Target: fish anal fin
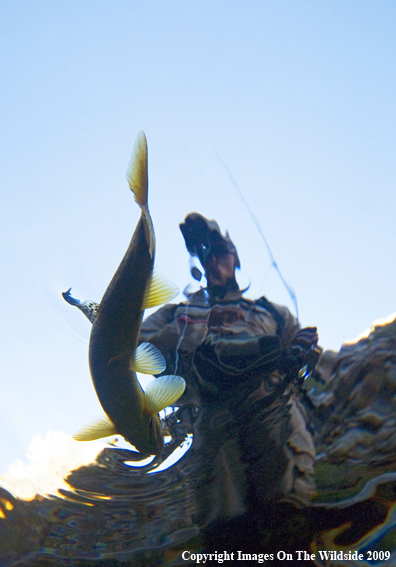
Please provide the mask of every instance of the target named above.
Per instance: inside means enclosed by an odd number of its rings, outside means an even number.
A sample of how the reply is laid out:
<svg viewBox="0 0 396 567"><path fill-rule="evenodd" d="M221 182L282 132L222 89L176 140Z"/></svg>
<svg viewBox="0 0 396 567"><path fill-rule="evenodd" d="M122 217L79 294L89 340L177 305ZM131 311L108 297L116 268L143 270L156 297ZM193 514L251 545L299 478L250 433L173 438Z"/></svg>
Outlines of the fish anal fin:
<svg viewBox="0 0 396 567"><path fill-rule="evenodd" d="M156 414L177 401L183 393L185 389L185 381L182 377L174 375L169 375L160 377L152 381L147 384L145 394L145 410L150 414Z"/></svg>
<svg viewBox="0 0 396 567"><path fill-rule="evenodd" d="M141 208L147 207L148 189L147 151L147 142L145 134L142 130L137 136L129 163L127 168L126 177L130 188L134 195L135 200Z"/></svg>
<svg viewBox="0 0 396 567"><path fill-rule="evenodd" d="M166 364L165 360L160 351L153 345L149 343L142 343L137 348L130 362L130 366L131 370L145 374L159 374L165 370Z"/></svg>
<svg viewBox="0 0 396 567"><path fill-rule="evenodd" d="M151 279L148 284L146 290L143 302L143 309L146 309L157 306L170 301L178 295L179 289L170 281L155 270L154 269Z"/></svg>
<svg viewBox="0 0 396 567"><path fill-rule="evenodd" d="M73 439L80 441L90 441L99 439L117 434L117 431L115 426L107 417L88 424L80 429L77 433L73 435Z"/></svg>

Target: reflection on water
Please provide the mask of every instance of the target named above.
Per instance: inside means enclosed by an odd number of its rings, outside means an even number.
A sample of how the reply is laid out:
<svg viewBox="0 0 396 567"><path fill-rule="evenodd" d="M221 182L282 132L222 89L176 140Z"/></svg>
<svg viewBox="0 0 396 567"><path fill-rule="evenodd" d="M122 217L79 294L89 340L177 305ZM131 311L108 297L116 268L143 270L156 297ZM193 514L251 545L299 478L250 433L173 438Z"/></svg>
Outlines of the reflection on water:
<svg viewBox="0 0 396 567"><path fill-rule="evenodd" d="M190 462L189 450L183 458L167 469L157 472L163 458L157 457L148 464L139 467L132 465L139 456L133 451L115 448L105 448L98 455L95 463L79 467L69 475L56 496L37 495L30 501L13 497L8 491L0 488L0 565L6 567L21 565L37 566L46 565L186 565L181 555L184 549L200 551L205 545L200 537L200 528L194 524L194 503L193 494L197 479L193 457ZM310 552L318 554L319 549L346 551L357 549L361 551L396 550L396 473L388 473L366 484L353 503L349 500L299 510L282 519L283 537L289 532L289 537L296 539L296 530L321 534L310 543ZM393 563L378 561L358 565L389 565ZM315 565L328 565L318 560ZM272 537L270 525L267 538ZM345 565L356 565L352 562Z"/></svg>
<svg viewBox="0 0 396 567"><path fill-rule="evenodd" d="M199 551L203 544L199 536L199 528L193 521L194 508L193 497L195 479L189 463L188 454L165 471L154 473L162 458L158 458L143 467L130 466L137 456L133 451L107 447L98 455L96 463L78 468L67 477L67 488L60 488L58 496L37 496L31 501L15 498L4 489L0 489L0 564L5 567L21 565L37 566L44 565L186 565L181 555L184 549ZM318 554L318 549L330 549L338 552L357 549L361 552L396 549L396 473L373 482L366 494L361 495L362 501L349 506L345 502L323 508L310 508L300 511L298 528L312 529L313 522L320 528L320 537L311 541L310 552ZM283 529L288 528L291 536L295 537L295 515L283 518ZM393 563L378 561L369 563L359 561L359 565L389 565ZM328 565L318 560L315 565ZM344 565L356 565L351 561Z"/></svg>
<svg viewBox="0 0 396 567"><path fill-rule="evenodd" d="M92 443L78 443L65 436L50 435L36 440L32 450L30 470L21 464L14 465L0 482L0 566L101 565L106 566L187 565L181 553L188 549L191 553L241 550L245 553L307 550L315 555L315 561L302 561L297 564L324 567L343 565L396 565L396 319L373 329L367 337L354 344L345 345L339 353L326 352L321 358L314 374L305 378L302 395L296 398L291 389L274 398L273 393L279 382L279 374L269 373L267 383L270 400L267 404L242 406L237 401L245 396L240 386L229 394L224 389L221 400L196 412L187 406L166 417L173 436L161 456L149 458L132 450ZM364 553L365 561L320 559L319 551ZM278 481L284 494L270 493ZM234 432L243 433L241 445ZM186 451L180 459L176 460L177 451ZM284 564L275 560L263 564L273 565ZM391 558L386 561L384 552L391 552ZM367 561L370 551L374 560Z"/></svg>
<svg viewBox="0 0 396 567"><path fill-rule="evenodd" d="M131 466L140 456L134 451L115 448L106 448L99 453L95 463L78 468L70 474L56 496L36 496L31 501L15 498L4 489L0 489L0 536L1 566L25 564L30 565L79 565L79 560L100 560L111 559L126 562L134 555L138 564L145 564L149 557L155 562L155 557L162 555L162 550L188 540L198 532L198 528L193 524L191 495L193 480L187 458L183 459L175 466L156 472L171 449L167 447L165 455L154 459L144 466ZM142 563L138 558L143 554Z"/></svg>
<svg viewBox="0 0 396 567"><path fill-rule="evenodd" d="M57 494L57 488L68 488L68 484L64 481L64 477L72 470L95 461L97 455L107 444L98 440L84 444L74 441L71 436L61 432L48 431L45 436L38 434L34 436L27 452L28 464L19 460L11 464L7 473L0 476L0 486L10 491L13 495L26 500L32 500L36 494Z"/></svg>

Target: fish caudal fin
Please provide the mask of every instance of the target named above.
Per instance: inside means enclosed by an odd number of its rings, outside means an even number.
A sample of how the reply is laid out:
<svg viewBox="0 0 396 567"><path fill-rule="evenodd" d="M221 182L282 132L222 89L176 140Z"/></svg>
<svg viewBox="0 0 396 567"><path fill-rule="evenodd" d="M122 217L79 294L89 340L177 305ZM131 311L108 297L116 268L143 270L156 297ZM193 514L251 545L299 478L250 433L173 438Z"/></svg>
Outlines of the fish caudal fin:
<svg viewBox="0 0 396 567"><path fill-rule="evenodd" d="M145 134L142 130L138 135L136 139L131 157L128 166L126 176L130 188L134 195L135 200L139 206L143 209L147 207L148 193L148 177L147 154L147 142Z"/></svg>
<svg viewBox="0 0 396 567"><path fill-rule="evenodd" d="M152 381L146 386L145 397L145 410L149 413L154 415L177 401L183 393L185 389L185 381L182 377L174 375L160 377Z"/></svg>
<svg viewBox="0 0 396 567"><path fill-rule="evenodd" d="M135 142L131 158L128 164L126 176L130 188L134 195L135 200L141 209L147 223L145 228L146 236L149 246L150 256L154 258L155 240L154 229L148 207L148 173L147 142L145 134L142 130L138 135Z"/></svg>
<svg viewBox="0 0 396 567"><path fill-rule="evenodd" d="M159 374L165 370L166 364L165 360L160 351L153 345L149 343L142 343L136 350L134 354L131 358L130 365L131 370L145 374Z"/></svg>
<svg viewBox="0 0 396 567"><path fill-rule="evenodd" d="M147 309L153 307L169 302L177 296L179 292L177 286L156 271L154 271L147 285L143 302L143 309Z"/></svg>
<svg viewBox="0 0 396 567"><path fill-rule="evenodd" d="M114 424L106 417L86 425L79 430L72 438L78 441L90 441L99 439L117 434L117 432Z"/></svg>

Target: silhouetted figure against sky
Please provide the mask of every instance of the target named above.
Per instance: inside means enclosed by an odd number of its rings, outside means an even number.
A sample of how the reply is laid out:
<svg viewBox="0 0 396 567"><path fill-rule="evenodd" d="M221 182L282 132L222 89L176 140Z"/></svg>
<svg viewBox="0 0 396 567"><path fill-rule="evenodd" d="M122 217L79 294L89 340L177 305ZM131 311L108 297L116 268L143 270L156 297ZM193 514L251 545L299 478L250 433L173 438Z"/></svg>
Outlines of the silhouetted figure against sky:
<svg viewBox="0 0 396 567"><path fill-rule="evenodd" d="M297 395L303 381L298 376L308 357L315 363L318 353L316 328L301 329L297 320L287 308L271 303L264 297L254 301L244 298L235 278L235 269L240 266L237 251L228 234L222 235L217 224L196 213L191 213L180 226L190 255L200 259L208 286L189 296L187 302L176 305L168 304L146 319L142 325L140 341L150 341L160 349L167 362L165 373L177 373L187 381L186 391L177 403L179 410L175 430L194 434L193 445L189 457L197 479L195 497L195 521L202 526L257 512L264 505L284 497L292 501L308 502L314 493L313 466L315 454L311 436L305 425L304 410Z"/></svg>

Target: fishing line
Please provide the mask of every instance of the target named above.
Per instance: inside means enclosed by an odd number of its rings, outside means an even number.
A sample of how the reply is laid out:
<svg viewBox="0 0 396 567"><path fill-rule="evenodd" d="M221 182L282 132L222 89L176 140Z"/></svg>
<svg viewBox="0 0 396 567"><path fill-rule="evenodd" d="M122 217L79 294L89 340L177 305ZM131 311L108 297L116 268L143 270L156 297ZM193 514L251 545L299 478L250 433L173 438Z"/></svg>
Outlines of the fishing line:
<svg viewBox="0 0 396 567"><path fill-rule="evenodd" d="M177 375L177 371L179 359L179 349L182 341L184 337L188 322L188 306L189 308L188 301L185 305L186 309L184 314L185 314L184 326L181 333L176 346L175 359L175 367L174 374Z"/></svg>
<svg viewBox="0 0 396 567"><path fill-rule="evenodd" d="M271 261L271 265L273 266L287 291L293 303L295 310L297 322L299 318L298 313L297 297L289 285L288 285L283 276L274 257L270 247L264 235L259 222L257 218L254 214L249 204L245 198L238 184L234 178L230 170L222 158L218 155L215 150L213 151L225 170L231 183L238 193L246 208L250 216L255 224L261 238L265 245Z"/></svg>

